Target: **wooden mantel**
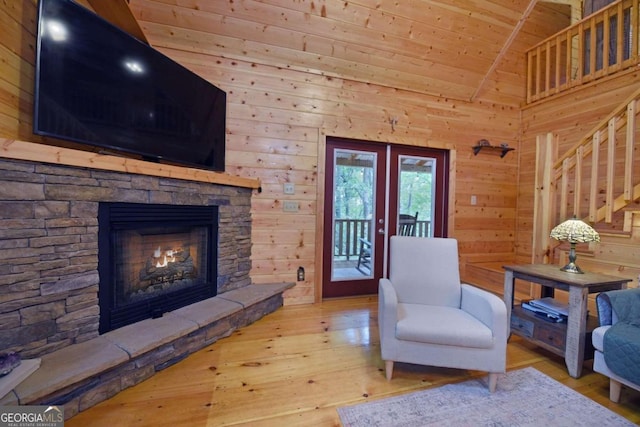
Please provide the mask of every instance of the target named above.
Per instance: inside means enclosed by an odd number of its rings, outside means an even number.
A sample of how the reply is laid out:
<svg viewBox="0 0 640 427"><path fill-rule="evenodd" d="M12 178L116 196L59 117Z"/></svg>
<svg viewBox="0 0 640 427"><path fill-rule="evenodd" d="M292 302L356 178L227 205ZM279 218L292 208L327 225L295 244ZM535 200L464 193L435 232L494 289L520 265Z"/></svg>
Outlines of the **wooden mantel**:
<svg viewBox="0 0 640 427"><path fill-rule="evenodd" d="M247 178L229 175L224 173L192 168L153 163L140 160L77 150L4 138L0 138L0 158L34 161L55 164L137 174L171 178L255 189L259 189L261 184L258 179Z"/></svg>

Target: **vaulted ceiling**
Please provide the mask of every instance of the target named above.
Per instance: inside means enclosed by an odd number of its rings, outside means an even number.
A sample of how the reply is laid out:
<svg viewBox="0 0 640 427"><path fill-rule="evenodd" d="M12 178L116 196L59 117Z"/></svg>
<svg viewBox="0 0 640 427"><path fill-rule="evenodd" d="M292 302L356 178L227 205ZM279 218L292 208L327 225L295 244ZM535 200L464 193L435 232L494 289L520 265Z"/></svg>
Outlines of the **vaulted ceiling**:
<svg viewBox="0 0 640 427"><path fill-rule="evenodd" d="M544 38L569 25L571 12L570 5L532 0L302 0L232 0L226 1L192 0L119 0L107 8L102 0L84 0L92 5L97 12L160 49L196 52L212 56L267 65L414 91L452 99L473 100L484 91L513 91L515 79L522 88L525 68L525 50Z"/></svg>

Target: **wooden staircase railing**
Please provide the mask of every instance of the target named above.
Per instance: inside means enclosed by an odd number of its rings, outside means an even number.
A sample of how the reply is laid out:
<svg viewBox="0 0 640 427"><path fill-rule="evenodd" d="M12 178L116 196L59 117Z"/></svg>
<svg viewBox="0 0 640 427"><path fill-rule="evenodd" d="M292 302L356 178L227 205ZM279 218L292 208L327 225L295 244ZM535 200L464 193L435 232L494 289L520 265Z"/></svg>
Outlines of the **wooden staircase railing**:
<svg viewBox="0 0 640 427"><path fill-rule="evenodd" d="M586 219L594 224L603 220L607 223L611 223L613 214L640 197L640 182L637 172L634 177L634 145L636 141L636 124L639 111L640 89L638 89L597 125L582 139L557 160L553 166L553 176L559 195L559 219L568 218L568 210L572 207L572 214L584 218L583 200L588 202ZM569 200L569 192L573 190L573 201ZM600 188L605 188L603 201ZM583 191L583 186L588 187L587 192Z"/></svg>
<svg viewBox="0 0 640 427"><path fill-rule="evenodd" d="M549 237L549 232L554 225L574 215L594 224L602 222L611 224L615 213L622 210L640 198L640 158L634 154L634 147L640 136L638 116L640 112L640 89L638 89L590 131L579 141L556 160L558 141L552 134L537 137L537 150L534 209L534 227L532 253L533 262L545 262L549 260L552 243ZM622 216L623 231L631 231L631 216L636 210L631 209Z"/></svg>
<svg viewBox="0 0 640 427"><path fill-rule="evenodd" d="M639 0L619 0L580 21L559 33L548 38L527 51L527 103L537 101L577 86L583 85L591 81L620 72L636 65L639 60L640 21Z"/></svg>

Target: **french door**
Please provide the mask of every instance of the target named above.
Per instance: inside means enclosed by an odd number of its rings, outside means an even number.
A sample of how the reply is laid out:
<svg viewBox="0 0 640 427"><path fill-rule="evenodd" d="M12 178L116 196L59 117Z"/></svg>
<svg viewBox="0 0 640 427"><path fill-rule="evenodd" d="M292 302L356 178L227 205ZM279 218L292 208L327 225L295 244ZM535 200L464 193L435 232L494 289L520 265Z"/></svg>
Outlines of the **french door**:
<svg viewBox="0 0 640 427"><path fill-rule="evenodd" d="M399 234L401 222L411 220L412 227L403 229L418 237L446 237L448 170L448 151L442 150L376 143L328 137L325 173L325 202L323 260L323 297L334 297L373 294L377 293L379 278L386 276L389 236Z"/></svg>

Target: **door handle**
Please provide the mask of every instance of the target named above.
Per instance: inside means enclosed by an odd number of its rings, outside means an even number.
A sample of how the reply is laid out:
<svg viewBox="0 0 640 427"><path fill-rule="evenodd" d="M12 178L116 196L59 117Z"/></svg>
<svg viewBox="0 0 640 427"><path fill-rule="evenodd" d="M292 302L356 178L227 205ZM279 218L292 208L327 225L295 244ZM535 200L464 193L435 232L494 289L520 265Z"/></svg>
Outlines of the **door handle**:
<svg viewBox="0 0 640 427"><path fill-rule="evenodd" d="M383 228L379 228L378 230L378 234L385 234L385 229Z"/></svg>

